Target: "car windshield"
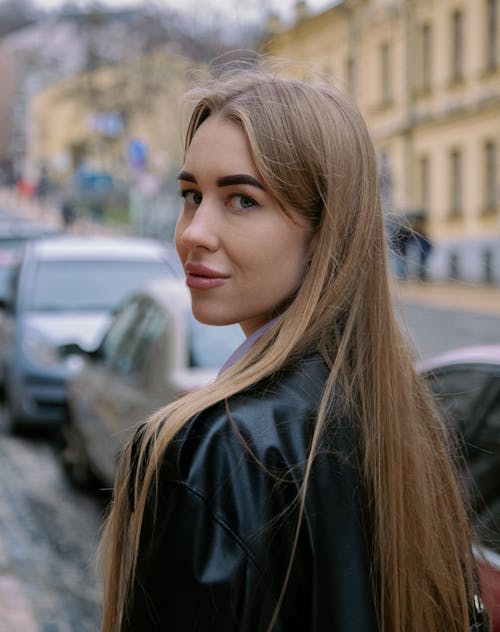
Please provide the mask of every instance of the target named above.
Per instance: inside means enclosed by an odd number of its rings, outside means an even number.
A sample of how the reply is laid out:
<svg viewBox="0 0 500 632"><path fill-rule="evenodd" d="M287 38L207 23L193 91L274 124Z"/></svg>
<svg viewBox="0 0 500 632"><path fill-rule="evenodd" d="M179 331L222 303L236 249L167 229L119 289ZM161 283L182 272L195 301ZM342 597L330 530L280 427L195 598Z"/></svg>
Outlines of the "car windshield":
<svg viewBox="0 0 500 632"><path fill-rule="evenodd" d="M112 261L45 261L38 264L35 274L32 294L27 309L35 311L113 311L125 297L146 281L173 275L171 268L166 262L124 261L114 260Z"/></svg>
<svg viewBox="0 0 500 632"><path fill-rule="evenodd" d="M244 335L239 325L217 326L210 326L199 323L191 314L189 318L190 332L190 365L194 367L206 369L220 368L231 354L241 343L244 339Z"/></svg>

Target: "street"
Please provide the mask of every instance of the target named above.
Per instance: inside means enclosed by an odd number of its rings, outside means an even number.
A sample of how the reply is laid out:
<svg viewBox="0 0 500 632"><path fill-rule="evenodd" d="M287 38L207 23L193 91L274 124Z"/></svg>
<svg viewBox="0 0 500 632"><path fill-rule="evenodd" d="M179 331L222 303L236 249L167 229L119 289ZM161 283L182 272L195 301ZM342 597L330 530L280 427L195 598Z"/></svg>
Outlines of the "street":
<svg viewBox="0 0 500 632"><path fill-rule="evenodd" d="M95 566L95 547L102 519L104 504L96 497L76 492L69 487L54 456L53 448L42 438L19 439L7 436L2 426L0 437L0 588L10 591L17 610L6 619L11 627L6 627L4 604L0 598L0 629L4 632L94 632L98 627L99 613Z"/></svg>
<svg viewBox="0 0 500 632"><path fill-rule="evenodd" d="M105 491L94 495L75 491L66 481L50 443L44 438L14 438L6 435L0 422L0 568L0 593L12 593L11 612L8 628L0 615L0 629L4 632L94 632L99 626L99 596L95 568L95 553L107 497ZM424 357L464 344L500 343L499 316L444 309L422 304L404 303L398 311L416 346L418 356Z"/></svg>
<svg viewBox="0 0 500 632"><path fill-rule="evenodd" d="M407 332L415 347L419 358L424 359L445 351L462 346L500 343L500 316L467 312L441 308L437 309L428 305L404 304L400 311L403 327Z"/></svg>

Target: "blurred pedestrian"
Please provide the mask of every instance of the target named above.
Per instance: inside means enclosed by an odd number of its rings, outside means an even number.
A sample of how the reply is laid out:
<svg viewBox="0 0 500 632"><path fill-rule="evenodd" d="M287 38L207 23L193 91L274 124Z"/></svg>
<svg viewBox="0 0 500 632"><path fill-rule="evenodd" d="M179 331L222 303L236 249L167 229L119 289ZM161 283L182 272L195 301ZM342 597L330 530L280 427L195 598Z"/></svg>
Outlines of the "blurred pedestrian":
<svg viewBox="0 0 500 632"><path fill-rule="evenodd" d="M239 322L248 338L223 367L215 383L187 395L156 413L138 430L121 457L111 511L102 544L105 631L325 632L463 632L481 628L479 598L474 593L473 541L462 494L449 458L450 439L428 393L416 372L392 311L375 156L366 127L355 106L335 88L248 70L200 88L186 136L184 165L178 179L185 205L177 223L176 242L197 320L215 325Z"/></svg>
<svg viewBox="0 0 500 632"><path fill-rule="evenodd" d="M74 222L76 218L76 215L73 203L70 199L66 198L63 201L61 205L61 215L64 227L69 228Z"/></svg>
<svg viewBox="0 0 500 632"><path fill-rule="evenodd" d="M44 166L41 170L40 176L37 183L35 193L37 198L41 203L45 202L48 196L50 189L50 180L49 180L47 168Z"/></svg>
<svg viewBox="0 0 500 632"><path fill-rule="evenodd" d="M20 196L30 199L34 197L36 188L33 184L23 177L19 177L16 183L16 190Z"/></svg>

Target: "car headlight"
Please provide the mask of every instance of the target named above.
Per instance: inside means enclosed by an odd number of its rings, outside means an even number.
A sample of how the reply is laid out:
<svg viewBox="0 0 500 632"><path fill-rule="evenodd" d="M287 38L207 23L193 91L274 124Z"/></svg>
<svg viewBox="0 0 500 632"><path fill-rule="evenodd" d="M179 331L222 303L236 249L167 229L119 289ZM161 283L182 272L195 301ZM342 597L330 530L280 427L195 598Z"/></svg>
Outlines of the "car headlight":
<svg viewBox="0 0 500 632"><path fill-rule="evenodd" d="M52 367L61 364L61 359L55 345L39 331L34 329L28 329L25 333L22 342L22 349L23 353L28 360L34 364L43 366Z"/></svg>

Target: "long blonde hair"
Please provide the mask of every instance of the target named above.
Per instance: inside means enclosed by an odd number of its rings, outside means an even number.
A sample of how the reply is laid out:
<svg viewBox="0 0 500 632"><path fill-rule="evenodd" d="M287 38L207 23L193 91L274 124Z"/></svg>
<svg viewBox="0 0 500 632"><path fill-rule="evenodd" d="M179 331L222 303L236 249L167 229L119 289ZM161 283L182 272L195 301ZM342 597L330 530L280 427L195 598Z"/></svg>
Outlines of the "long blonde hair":
<svg viewBox="0 0 500 632"><path fill-rule="evenodd" d="M380 207L375 153L367 129L357 109L342 93L330 85L287 79L261 70L248 70L210 82L198 90L185 141L186 150L202 121L214 114L238 124L246 135L255 164L266 186L284 207L292 207L309 217L314 227L314 246L303 282L279 319L239 362L220 376L214 383L159 410L144 426L138 449L129 444L121 457L112 506L101 545L104 586L104 632L116 632L124 615L134 575L145 502L167 445L194 414L248 387L315 347L331 370L319 406L316 428L302 492L306 495L309 470L321 434L327 424L336 423L327 413L333 388L340 388L357 421L362 475L366 487L374 529L372 573L381 631L389 632L463 632L469 629L468 602L472 584L471 532L462 493L449 458L450 441L426 389L415 374L412 359L392 312L387 270L383 222ZM130 504L131 489L134 499L133 511Z"/></svg>

